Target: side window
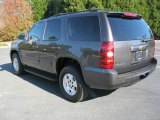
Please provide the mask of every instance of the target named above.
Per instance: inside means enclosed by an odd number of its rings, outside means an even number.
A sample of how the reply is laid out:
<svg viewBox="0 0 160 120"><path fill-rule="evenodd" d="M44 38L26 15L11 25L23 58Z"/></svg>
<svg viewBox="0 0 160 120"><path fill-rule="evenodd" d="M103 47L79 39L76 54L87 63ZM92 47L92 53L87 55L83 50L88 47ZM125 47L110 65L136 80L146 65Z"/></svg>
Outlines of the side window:
<svg viewBox="0 0 160 120"><path fill-rule="evenodd" d="M57 19L55 20L51 20L47 22L46 30L45 31L44 40L59 40L61 37L61 21Z"/></svg>
<svg viewBox="0 0 160 120"><path fill-rule="evenodd" d="M68 19L67 27L68 35L69 40L78 41L100 41L100 32L99 21L98 16L84 16L82 17L73 17Z"/></svg>
<svg viewBox="0 0 160 120"><path fill-rule="evenodd" d="M35 24L29 32L28 35L28 40L34 40L32 41L40 40L43 34L45 23L46 22L40 22L36 24Z"/></svg>

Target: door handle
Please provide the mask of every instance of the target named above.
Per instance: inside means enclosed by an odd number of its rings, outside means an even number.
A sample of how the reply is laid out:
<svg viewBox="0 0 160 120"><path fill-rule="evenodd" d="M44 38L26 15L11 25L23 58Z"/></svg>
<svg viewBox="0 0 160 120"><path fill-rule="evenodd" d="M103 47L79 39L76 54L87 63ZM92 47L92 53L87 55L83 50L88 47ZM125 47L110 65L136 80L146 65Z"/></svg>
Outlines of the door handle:
<svg viewBox="0 0 160 120"><path fill-rule="evenodd" d="M34 41L30 40L28 42L31 46L33 42Z"/></svg>
<svg viewBox="0 0 160 120"><path fill-rule="evenodd" d="M34 48L38 48L38 46L31 46Z"/></svg>
<svg viewBox="0 0 160 120"><path fill-rule="evenodd" d="M54 49L58 49L59 51L60 47L61 46L54 46L50 48Z"/></svg>

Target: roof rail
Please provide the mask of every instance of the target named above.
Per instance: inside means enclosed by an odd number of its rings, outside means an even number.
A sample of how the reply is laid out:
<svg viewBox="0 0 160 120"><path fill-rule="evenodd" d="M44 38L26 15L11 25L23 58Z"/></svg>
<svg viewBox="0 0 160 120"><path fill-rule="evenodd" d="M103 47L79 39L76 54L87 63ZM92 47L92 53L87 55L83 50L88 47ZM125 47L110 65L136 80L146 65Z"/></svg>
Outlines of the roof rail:
<svg viewBox="0 0 160 120"><path fill-rule="evenodd" d="M112 10L108 8L100 9L102 8L90 8L92 9L88 9L85 11L97 12L102 11L107 12Z"/></svg>
<svg viewBox="0 0 160 120"><path fill-rule="evenodd" d="M102 11L106 12L111 11L111 9L105 8L106 9L94 8L90 8L92 9L87 9L82 11L74 12L60 13L57 14L53 16L50 17L52 17L65 15L78 13L87 12L97 12Z"/></svg>
<svg viewBox="0 0 160 120"><path fill-rule="evenodd" d="M68 12L66 13L59 13L55 15L51 16L52 17L60 16L69 14L73 14L77 12Z"/></svg>

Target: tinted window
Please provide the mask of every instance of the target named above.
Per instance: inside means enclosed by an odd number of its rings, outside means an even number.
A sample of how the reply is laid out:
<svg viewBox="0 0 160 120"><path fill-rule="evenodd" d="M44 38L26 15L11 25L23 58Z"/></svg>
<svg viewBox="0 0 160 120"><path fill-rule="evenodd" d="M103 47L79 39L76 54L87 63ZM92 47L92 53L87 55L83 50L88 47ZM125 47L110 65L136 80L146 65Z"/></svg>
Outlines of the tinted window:
<svg viewBox="0 0 160 120"><path fill-rule="evenodd" d="M50 20L52 21L48 21L47 24L45 33L44 40L56 40L60 39L61 33L61 25L60 20Z"/></svg>
<svg viewBox="0 0 160 120"><path fill-rule="evenodd" d="M23 40L25 37L25 35L23 34L19 34L17 38L18 39Z"/></svg>
<svg viewBox="0 0 160 120"><path fill-rule="evenodd" d="M69 18L68 21L68 34L69 40L80 41L78 40L85 41L99 41L100 39L100 35L99 20L97 16L89 16L85 17L77 17Z"/></svg>
<svg viewBox="0 0 160 120"><path fill-rule="evenodd" d="M45 22L37 22L39 23L35 24L29 32L28 34L29 36L29 40L40 40L43 34L44 26L45 26Z"/></svg>
<svg viewBox="0 0 160 120"><path fill-rule="evenodd" d="M114 39L116 41L132 40L143 39L148 39L152 38L152 35L150 30L148 26L144 20L142 19L126 19L120 18L108 17L111 27Z"/></svg>

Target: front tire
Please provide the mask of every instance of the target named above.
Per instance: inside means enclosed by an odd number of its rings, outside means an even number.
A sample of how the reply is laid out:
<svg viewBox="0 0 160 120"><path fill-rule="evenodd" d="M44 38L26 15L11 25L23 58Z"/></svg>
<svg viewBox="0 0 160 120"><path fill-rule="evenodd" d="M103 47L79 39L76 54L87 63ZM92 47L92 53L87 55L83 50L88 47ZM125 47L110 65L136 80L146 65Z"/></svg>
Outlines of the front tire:
<svg viewBox="0 0 160 120"><path fill-rule="evenodd" d="M15 52L12 56L12 65L14 70L14 74L19 75L23 74L24 72L24 67L19 58L18 54L16 53Z"/></svg>
<svg viewBox="0 0 160 120"><path fill-rule="evenodd" d="M84 84L82 75L81 74L81 73L76 66L67 66L63 68L60 74L60 77L59 82L60 88L62 93L65 98L66 99L72 102L76 102L81 101L88 97L89 92L89 88Z"/></svg>

